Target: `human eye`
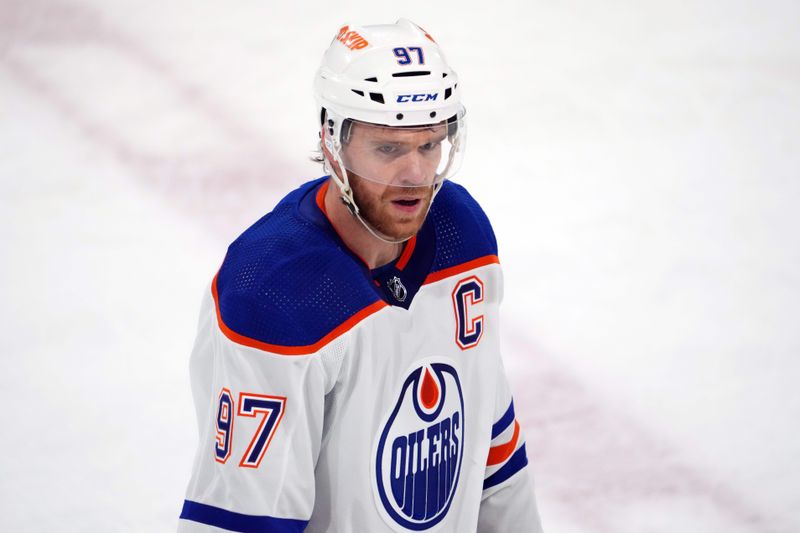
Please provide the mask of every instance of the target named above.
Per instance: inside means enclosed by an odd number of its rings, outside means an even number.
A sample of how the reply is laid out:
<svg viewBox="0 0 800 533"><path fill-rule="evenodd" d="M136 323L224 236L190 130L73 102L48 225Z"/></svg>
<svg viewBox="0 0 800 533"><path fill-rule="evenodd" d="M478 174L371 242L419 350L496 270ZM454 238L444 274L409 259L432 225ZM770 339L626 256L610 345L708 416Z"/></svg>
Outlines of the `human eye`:
<svg viewBox="0 0 800 533"><path fill-rule="evenodd" d="M431 151L435 150L440 146L442 141L441 139L436 139L438 140L433 140L421 145L420 149L423 151Z"/></svg>
<svg viewBox="0 0 800 533"><path fill-rule="evenodd" d="M381 144L376 147L376 150L380 153L384 155L393 155L397 153L398 149L397 145L392 144L384 143L386 144Z"/></svg>

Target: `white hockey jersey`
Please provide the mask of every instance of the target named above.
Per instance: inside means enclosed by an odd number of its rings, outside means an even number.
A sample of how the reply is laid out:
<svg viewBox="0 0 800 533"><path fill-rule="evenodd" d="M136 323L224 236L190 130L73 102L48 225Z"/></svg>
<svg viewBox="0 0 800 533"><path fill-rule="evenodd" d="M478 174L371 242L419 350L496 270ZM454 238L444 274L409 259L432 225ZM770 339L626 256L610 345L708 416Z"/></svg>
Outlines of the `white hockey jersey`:
<svg viewBox="0 0 800 533"><path fill-rule="evenodd" d="M192 389L197 412L200 439L178 531L329 532L541 532L524 445L501 361L498 334L498 311L503 285L494 235L480 207L461 186L446 181L419 233L405 245L402 255L394 262L372 271L345 246L327 219L322 200L329 183L324 177L296 189L233 243L204 300L191 363Z"/></svg>

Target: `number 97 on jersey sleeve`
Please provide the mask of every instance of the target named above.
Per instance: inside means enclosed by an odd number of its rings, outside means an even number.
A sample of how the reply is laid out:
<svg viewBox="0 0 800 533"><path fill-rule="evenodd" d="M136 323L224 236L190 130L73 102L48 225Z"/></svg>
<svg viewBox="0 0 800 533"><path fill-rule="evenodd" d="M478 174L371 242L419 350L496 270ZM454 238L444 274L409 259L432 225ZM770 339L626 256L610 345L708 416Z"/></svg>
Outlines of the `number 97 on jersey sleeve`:
<svg viewBox="0 0 800 533"><path fill-rule="evenodd" d="M218 398L216 418L216 440L214 450L216 461L224 465L231 455L234 435L234 416L254 418L261 417L259 425L252 437L246 451L241 458L238 466L248 468L258 468L279 426L285 410L286 402L286 397L243 392L239 393L237 402L228 388L222 388ZM238 412L234 407L238 402Z"/></svg>

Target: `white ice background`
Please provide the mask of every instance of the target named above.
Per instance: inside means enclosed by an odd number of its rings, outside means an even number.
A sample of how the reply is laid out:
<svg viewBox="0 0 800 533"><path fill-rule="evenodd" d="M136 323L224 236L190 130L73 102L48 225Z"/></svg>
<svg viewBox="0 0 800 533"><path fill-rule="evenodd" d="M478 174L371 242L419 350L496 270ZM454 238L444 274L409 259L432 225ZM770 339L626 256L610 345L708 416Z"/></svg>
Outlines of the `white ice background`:
<svg viewBox="0 0 800 533"><path fill-rule="evenodd" d="M469 146L458 181L473 191L493 221L506 274L503 348L527 439L543 522L548 533L791 533L800 530L800 4L794 1L426 2L357 2L4 0L0 4L0 398L3 411L0 445L0 530L10 532L173 531L197 441L188 380L188 360L201 296L233 238L293 187L321 173L308 159L317 129L310 85L319 57L342 22L379 23L409 17L434 35L461 78L468 110Z"/></svg>

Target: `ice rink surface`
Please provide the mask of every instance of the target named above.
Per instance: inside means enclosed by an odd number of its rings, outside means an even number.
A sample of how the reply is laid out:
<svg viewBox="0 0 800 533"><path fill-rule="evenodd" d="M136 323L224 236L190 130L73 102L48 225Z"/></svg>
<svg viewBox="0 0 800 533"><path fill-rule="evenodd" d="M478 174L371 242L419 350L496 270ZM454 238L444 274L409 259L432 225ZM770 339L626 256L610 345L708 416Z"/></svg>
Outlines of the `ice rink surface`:
<svg viewBox="0 0 800 533"><path fill-rule="evenodd" d="M174 531L197 440L188 380L188 359L201 297L232 239L289 190L322 172L307 158L315 143L317 126L310 85L321 54L342 22L379 23L409 17L434 35L463 82L470 131L465 163L455 179L472 190L494 222L506 275L504 354L527 439L543 522L548 533L789 533L800 531L800 29L800 4L793 1L679 2L409 2L390 8L364 2L326 2L294 7L273 2L4 0L0 4L0 288L2 295L0 398L6 407L0 449L0 530L7 532Z"/></svg>

